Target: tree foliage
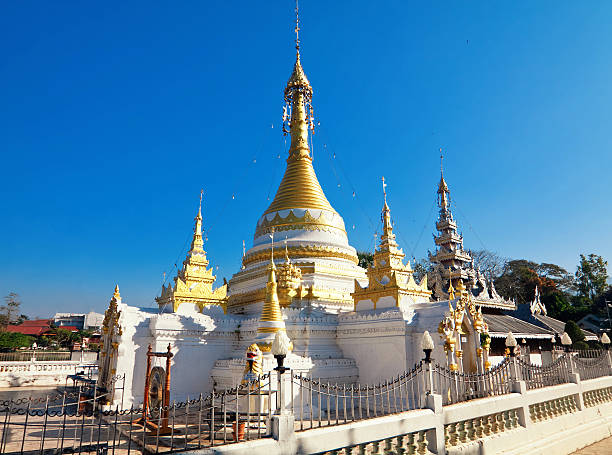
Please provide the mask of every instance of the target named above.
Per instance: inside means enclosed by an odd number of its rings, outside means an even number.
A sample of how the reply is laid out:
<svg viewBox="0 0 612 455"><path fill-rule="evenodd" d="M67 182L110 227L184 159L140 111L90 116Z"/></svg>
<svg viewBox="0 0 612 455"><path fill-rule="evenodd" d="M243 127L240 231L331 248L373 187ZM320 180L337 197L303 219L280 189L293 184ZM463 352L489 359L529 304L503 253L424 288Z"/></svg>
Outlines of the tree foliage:
<svg viewBox="0 0 612 455"><path fill-rule="evenodd" d="M583 332L577 324L572 319L566 322L564 330L570 337L573 344L580 341L584 341L585 336Z"/></svg>
<svg viewBox="0 0 612 455"><path fill-rule="evenodd" d="M423 258L425 259L415 260L412 266L414 273L414 278L416 282L420 282L426 274L432 270L432 264L428 258Z"/></svg>
<svg viewBox="0 0 612 455"><path fill-rule="evenodd" d="M580 263L575 274L577 289L580 295L595 302L596 298L604 293L608 287L607 282L608 278L607 269L607 262L601 256L593 254L587 256L580 254Z"/></svg>
<svg viewBox="0 0 612 455"><path fill-rule="evenodd" d="M73 346L73 344L81 341L81 337L79 333L60 328L55 329L55 339L58 346L64 348L69 348Z"/></svg>
<svg viewBox="0 0 612 455"><path fill-rule="evenodd" d="M0 350L6 351L7 350L17 349L23 347L30 347L36 341L35 337L30 336L18 333L6 332L0 332Z"/></svg>
<svg viewBox="0 0 612 455"><path fill-rule="evenodd" d="M374 261L373 253L365 251L358 251L357 254L359 262L358 263L359 266L367 269L368 267L373 265Z"/></svg>
<svg viewBox="0 0 612 455"><path fill-rule="evenodd" d="M589 305L573 298L572 293L575 287L572 275L562 267L551 263L538 263L522 259L509 261L505 264L503 272L495 281L496 288L500 294L506 298L515 299L518 304L526 304L533 300L536 287L540 290L541 300L546 306L550 316L564 320L571 318L579 319L589 311Z"/></svg>

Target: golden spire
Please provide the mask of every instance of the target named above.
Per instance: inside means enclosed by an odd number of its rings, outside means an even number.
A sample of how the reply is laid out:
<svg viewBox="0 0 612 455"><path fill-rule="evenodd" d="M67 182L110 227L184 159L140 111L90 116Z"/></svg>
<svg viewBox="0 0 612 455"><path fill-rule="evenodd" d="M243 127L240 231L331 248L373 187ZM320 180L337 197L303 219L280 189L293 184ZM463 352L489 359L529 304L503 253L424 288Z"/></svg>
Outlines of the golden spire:
<svg viewBox="0 0 612 455"><path fill-rule="evenodd" d="M455 299L455 291L452 284L452 274L450 266L449 268L449 289L448 287L449 300L451 300Z"/></svg>
<svg viewBox="0 0 612 455"><path fill-rule="evenodd" d="M281 331L285 331L285 325L283 320L277 291L276 274L276 268L273 257L273 249L272 252L268 269L268 275L265 298L259 322L256 341L264 351L270 345L274 338L276 332ZM270 235L273 248L273 233Z"/></svg>
<svg viewBox="0 0 612 455"><path fill-rule="evenodd" d="M334 212L319 183L314 170L308 140L309 129L314 133L314 116L311 102L313 90L303 70L300 58L299 23L298 9L296 6L296 59L293 71L287 83L284 93L283 130L285 134L290 133L291 140L285 173L274 199L264 214L287 209L303 208L321 209Z"/></svg>
<svg viewBox="0 0 612 455"><path fill-rule="evenodd" d="M117 284L114 291L113 298L116 300L120 300L121 298L119 290L118 284Z"/></svg>
<svg viewBox="0 0 612 455"><path fill-rule="evenodd" d="M194 220L195 220L194 232L190 250L188 256L194 253L204 253L203 247L202 228L202 216L201 211L202 203L203 189L202 188L200 195L198 214Z"/></svg>
<svg viewBox="0 0 612 455"><path fill-rule="evenodd" d="M266 294L260 322L282 322L282 316L277 292L276 273L276 267L273 260L271 259L268 269L268 277L266 287ZM268 332L268 329L273 329L267 324L261 324L257 332ZM279 328L275 328L274 332L282 329Z"/></svg>
<svg viewBox="0 0 612 455"><path fill-rule="evenodd" d="M387 203L387 199L386 188L387 184L383 175L382 179L382 183L384 202L381 217L383 223L383 227L381 236L380 251L391 251L395 252L398 246L395 240L395 235L393 234L392 225L390 217L390 209Z"/></svg>
<svg viewBox="0 0 612 455"><path fill-rule="evenodd" d="M439 197L438 203L441 209L446 210L450 205L450 192L447 184L445 181L443 174L443 157L442 148L440 148L440 162L441 176L437 193L438 193Z"/></svg>

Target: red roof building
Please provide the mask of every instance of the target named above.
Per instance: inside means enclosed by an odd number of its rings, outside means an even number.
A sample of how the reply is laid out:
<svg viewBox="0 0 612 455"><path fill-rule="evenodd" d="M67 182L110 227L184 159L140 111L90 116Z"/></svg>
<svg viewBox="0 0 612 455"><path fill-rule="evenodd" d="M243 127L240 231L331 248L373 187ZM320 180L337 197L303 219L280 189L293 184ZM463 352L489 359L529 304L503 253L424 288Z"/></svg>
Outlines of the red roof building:
<svg viewBox="0 0 612 455"><path fill-rule="evenodd" d="M25 335L36 336L40 336L52 331L51 324L54 321L51 319L40 319L38 320L29 320L25 321L21 324L17 325L10 325L6 326L5 331L12 333L20 333Z"/></svg>

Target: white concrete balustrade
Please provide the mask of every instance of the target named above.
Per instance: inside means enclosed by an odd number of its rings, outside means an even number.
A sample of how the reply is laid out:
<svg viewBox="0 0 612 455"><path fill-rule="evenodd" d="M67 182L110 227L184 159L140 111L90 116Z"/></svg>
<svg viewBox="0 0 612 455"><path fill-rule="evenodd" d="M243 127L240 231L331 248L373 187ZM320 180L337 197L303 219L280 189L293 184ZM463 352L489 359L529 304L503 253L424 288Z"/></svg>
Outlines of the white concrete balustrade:
<svg viewBox="0 0 612 455"><path fill-rule="evenodd" d="M410 411L334 426L319 428L293 433L283 440L264 439L203 450L197 453L247 453L251 455L296 454L488 454L512 455L537 454L556 455L568 454L580 448L612 435L612 375L581 381L578 374L570 373L572 383L529 389L525 381L513 381L510 394L477 399L444 406L440 395L427 395L427 409Z"/></svg>
<svg viewBox="0 0 612 455"><path fill-rule="evenodd" d="M0 387L42 386L51 386L64 385L68 376L76 373L85 367L90 367L90 364L78 361L46 361L40 362L33 360L34 361L12 362L0 362Z"/></svg>

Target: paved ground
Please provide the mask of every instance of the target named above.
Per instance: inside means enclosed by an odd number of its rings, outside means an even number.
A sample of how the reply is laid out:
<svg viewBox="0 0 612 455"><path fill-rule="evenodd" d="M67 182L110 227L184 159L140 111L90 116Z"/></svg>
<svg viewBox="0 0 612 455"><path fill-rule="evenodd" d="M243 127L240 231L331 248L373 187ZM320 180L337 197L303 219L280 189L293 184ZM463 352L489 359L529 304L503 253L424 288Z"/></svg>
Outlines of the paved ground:
<svg viewBox="0 0 612 455"><path fill-rule="evenodd" d="M572 455L607 455L612 454L612 436L601 441L586 447L578 451L573 453Z"/></svg>

